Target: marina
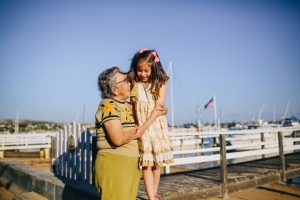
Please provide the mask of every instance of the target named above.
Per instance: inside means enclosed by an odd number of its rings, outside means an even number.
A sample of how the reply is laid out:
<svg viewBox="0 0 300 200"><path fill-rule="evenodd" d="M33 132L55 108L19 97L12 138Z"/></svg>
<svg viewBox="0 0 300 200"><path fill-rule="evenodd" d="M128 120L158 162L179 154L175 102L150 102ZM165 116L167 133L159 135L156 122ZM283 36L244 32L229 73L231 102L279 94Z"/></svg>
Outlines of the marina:
<svg viewBox="0 0 300 200"><path fill-rule="evenodd" d="M300 147L298 133L300 127L267 127L269 128L237 130L220 129L199 132L193 131L170 131L170 138L174 145L174 163L164 166L164 173L161 178L161 183L159 189L159 194L165 199L199 199L213 197L225 197L235 192L249 188L254 188L266 184L281 181L286 181L294 177L300 176L300 157L299 153ZM64 127L61 131L49 134L41 134L39 140L39 142L33 139L30 145L30 134L22 136L17 136L28 143L25 144L19 140L20 149L24 149L24 147L37 149L35 145L40 145L45 141L46 146L39 147L44 150L50 146L49 161L53 175L59 180L63 180L68 182L68 187L76 187L75 185L79 183L85 185L92 194L87 199L97 198L97 194L93 185L93 166L96 150L95 145L96 138L94 130L86 129L78 123L74 122ZM140 186L138 199L147 199L144 184L142 179ZM2 147L1 151L12 148L9 143L8 135L6 135L6 139L2 138ZM52 200L53 195L51 195L46 191L38 193ZM233 139L238 140L245 141L245 137L248 142L236 144L232 143ZM271 134L272 140L265 139ZM37 191L32 185L31 190Z"/></svg>

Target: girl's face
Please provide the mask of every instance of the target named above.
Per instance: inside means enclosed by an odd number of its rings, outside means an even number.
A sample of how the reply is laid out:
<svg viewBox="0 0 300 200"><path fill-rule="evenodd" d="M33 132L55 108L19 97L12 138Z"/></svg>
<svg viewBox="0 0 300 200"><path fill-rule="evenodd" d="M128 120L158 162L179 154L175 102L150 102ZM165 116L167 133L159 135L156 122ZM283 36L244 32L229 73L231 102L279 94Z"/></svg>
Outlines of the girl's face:
<svg viewBox="0 0 300 200"><path fill-rule="evenodd" d="M146 61L142 61L138 63L137 68L137 75L140 81L145 82L149 82L150 80L151 71L151 67Z"/></svg>

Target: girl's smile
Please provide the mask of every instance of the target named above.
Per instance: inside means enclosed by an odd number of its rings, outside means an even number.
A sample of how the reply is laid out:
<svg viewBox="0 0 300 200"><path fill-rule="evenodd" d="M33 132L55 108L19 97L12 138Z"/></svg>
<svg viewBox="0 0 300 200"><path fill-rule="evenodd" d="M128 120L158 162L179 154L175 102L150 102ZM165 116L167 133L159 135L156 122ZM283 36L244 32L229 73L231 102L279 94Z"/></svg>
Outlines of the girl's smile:
<svg viewBox="0 0 300 200"><path fill-rule="evenodd" d="M145 82L149 82L151 73L151 68L147 61L141 61L143 62L139 62L137 66L137 75L140 81Z"/></svg>

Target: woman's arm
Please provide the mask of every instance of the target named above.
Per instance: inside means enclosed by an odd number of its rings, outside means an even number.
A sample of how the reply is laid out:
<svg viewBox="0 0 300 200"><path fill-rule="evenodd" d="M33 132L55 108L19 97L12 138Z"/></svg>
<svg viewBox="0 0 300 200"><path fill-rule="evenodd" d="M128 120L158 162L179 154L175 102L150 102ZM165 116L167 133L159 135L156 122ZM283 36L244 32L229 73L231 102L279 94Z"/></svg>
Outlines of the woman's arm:
<svg viewBox="0 0 300 200"><path fill-rule="evenodd" d="M118 146L124 145L134 139L137 139L139 135L137 133L137 127L129 131L124 132L122 129L121 121L116 119L117 120L111 120L104 122L105 129L106 129L110 139L112 142L114 144Z"/></svg>

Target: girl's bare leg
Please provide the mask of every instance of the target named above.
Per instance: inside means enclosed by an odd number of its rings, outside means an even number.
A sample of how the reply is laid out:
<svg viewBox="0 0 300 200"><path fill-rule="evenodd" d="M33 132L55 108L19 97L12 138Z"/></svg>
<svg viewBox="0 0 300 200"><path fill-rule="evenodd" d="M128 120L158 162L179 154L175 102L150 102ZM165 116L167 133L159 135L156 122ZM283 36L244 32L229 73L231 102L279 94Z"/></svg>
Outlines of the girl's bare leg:
<svg viewBox="0 0 300 200"><path fill-rule="evenodd" d="M155 196L156 194L154 190L154 179L152 169L151 167L143 167L143 175L146 188L147 192L147 193L149 200L155 200Z"/></svg>
<svg viewBox="0 0 300 200"><path fill-rule="evenodd" d="M153 180L154 190L154 194L157 194L158 190L158 188L160 180L160 176L161 170L160 166L156 165L152 168L153 172Z"/></svg>

